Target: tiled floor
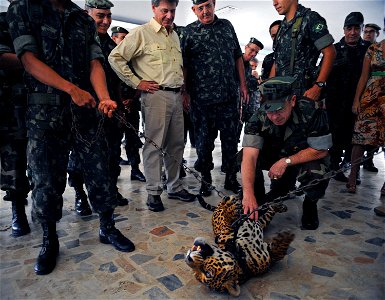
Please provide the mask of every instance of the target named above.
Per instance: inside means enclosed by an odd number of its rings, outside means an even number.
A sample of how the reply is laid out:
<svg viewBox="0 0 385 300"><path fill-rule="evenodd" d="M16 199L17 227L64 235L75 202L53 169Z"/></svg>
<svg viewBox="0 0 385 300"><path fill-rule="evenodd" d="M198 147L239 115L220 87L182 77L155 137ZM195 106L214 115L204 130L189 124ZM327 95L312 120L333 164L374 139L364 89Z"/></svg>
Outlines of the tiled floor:
<svg viewBox="0 0 385 300"><path fill-rule="evenodd" d="M36 276L33 270L34 261L39 251L42 236L40 226L31 223L32 233L24 237L14 238L10 236L11 211L9 202L0 201L0 255L0 299L158 299L230 299L228 295L212 292L196 281L184 260L184 255L196 236L202 236L213 242L209 211L204 210L197 202L187 203L167 199L166 194L162 196L166 208L164 212L156 213L148 211L145 204L146 196L144 184L129 181L130 166L122 166L123 171L118 184L123 195L131 199L129 206L116 208L117 227L126 235L135 242L137 250L131 253L118 252L108 245L100 244L98 240L98 215L80 218L74 212L74 193L70 188L65 191L64 215L58 226L60 253L56 269L50 275ZM344 193L344 184L331 180L326 196L319 203L320 226L317 231L303 231L299 228L302 202L300 197L287 201L288 212L276 216L266 231L266 238L286 228L297 234L287 257L272 268L270 272L260 277L251 279L241 287L240 299L385 299L385 276L384 231L385 217L375 216L373 207L385 202L379 192L385 177L384 155L375 156L375 164L380 170L378 174L361 170L362 183L355 195ZM220 143L216 144L215 155L214 184L223 192L224 175L220 173ZM197 192L200 184L190 175L183 180L189 190ZM185 151L188 166L192 167L196 157L195 150L188 145ZM220 200L218 196L214 195L206 199L213 205ZM31 205L27 207L29 215Z"/></svg>

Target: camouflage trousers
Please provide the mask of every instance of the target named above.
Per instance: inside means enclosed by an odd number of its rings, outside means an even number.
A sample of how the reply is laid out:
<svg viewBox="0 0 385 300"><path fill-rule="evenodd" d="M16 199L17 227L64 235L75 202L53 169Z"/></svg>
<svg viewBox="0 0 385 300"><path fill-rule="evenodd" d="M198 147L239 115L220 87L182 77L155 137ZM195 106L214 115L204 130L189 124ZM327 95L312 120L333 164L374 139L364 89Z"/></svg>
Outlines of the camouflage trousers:
<svg viewBox="0 0 385 300"><path fill-rule="evenodd" d="M287 193L295 187L296 180L300 183L300 187L304 187L313 181L318 179L322 179L327 172L329 172L329 157L293 166L289 166L282 177L276 180L272 179L271 181L270 190L267 194L265 193L264 178L262 171L270 169L274 160L274 163L280 159L278 156L275 160L263 159L263 155L261 155L258 160L255 178L254 189L256 198L259 204L261 198L261 202L272 201L277 198L287 195ZM323 180L315 185L304 189L304 194L313 201L316 201L324 196L326 189L328 186L329 180Z"/></svg>
<svg viewBox="0 0 385 300"><path fill-rule="evenodd" d="M199 106L192 104L191 110L195 136L196 149L198 158L194 166L196 170L202 173L208 172L214 168L212 153L215 147L214 142L218 134L218 129L220 132L220 136L222 152L222 169L227 173L236 172L236 161L235 159L238 148L238 135L239 113L236 101L235 101L218 104Z"/></svg>
<svg viewBox="0 0 385 300"><path fill-rule="evenodd" d="M69 104L62 105L29 105L27 115L28 140L27 153L28 164L31 170L33 184L32 197L33 203L32 216L40 222L55 222L61 219L62 213L63 199L62 195L66 187L67 169L70 150L77 151L91 204L98 214L115 208L117 204L116 193L114 193L109 179L108 154L104 133L97 130L100 116L96 109L82 108L72 104L72 112Z"/></svg>
<svg viewBox="0 0 385 300"><path fill-rule="evenodd" d="M128 161L129 161L130 165L135 167L139 165L141 161L139 153L139 150L143 145L138 135L134 130L130 128L124 127L125 143L125 149ZM134 110L129 113L125 113L125 118L130 124L134 126L135 129L139 130L139 126L140 118L139 111Z"/></svg>
<svg viewBox="0 0 385 300"><path fill-rule="evenodd" d="M121 170L119 163L120 163L121 145L121 141L123 137L123 130L119 125L117 119L111 118L113 119L104 119L104 125L105 137L107 142L108 150L107 152L108 158L110 179L112 187L117 193L117 180L120 174ZM71 152L67 171L69 175L68 178L68 182L71 187L82 186L84 182L83 170L81 164L82 162L76 149L72 149Z"/></svg>
<svg viewBox="0 0 385 300"><path fill-rule="evenodd" d="M25 129L13 128L5 128L0 125L0 149L1 171L1 189L5 191L9 191L11 196L8 200L23 201L26 199L30 189L26 173L27 165L26 152L27 142Z"/></svg>

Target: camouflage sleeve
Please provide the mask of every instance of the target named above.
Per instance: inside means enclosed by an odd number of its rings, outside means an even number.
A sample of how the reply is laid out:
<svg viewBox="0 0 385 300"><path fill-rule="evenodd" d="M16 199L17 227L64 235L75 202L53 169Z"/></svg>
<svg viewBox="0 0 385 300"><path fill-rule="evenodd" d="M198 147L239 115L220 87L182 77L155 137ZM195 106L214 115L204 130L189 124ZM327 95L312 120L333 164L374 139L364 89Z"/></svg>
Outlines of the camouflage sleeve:
<svg viewBox="0 0 385 300"><path fill-rule="evenodd" d="M101 47L99 38L97 33L96 28L95 22L90 20L89 25L89 33L90 41L89 45L90 49L90 61L96 59L98 59L104 62L104 56Z"/></svg>
<svg viewBox="0 0 385 300"><path fill-rule="evenodd" d="M234 51L234 58L235 60L242 56L243 54L235 31L234 28L230 22L228 22L228 24L232 33L236 47Z"/></svg>
<svg viewBox="0 0 385 300"><path fill-rule="evenodd" d="M251 147L259 149L262 149L264 141L263 137L259 135L262 124L261 120L259 116L261 116L256 111L246 124L244 132L244 135L242 143L242 147Z"/></svg>
<svg viewBox="0 0 385 300"><path fill-rule="evenodd" d="M13 53L11 48L6 45L5 45L0 42L0 54L9 53Z"/></svg>
<svg viewBox="0 0 385 300"><path fill-rule="evenodd" d="M7 15L7 19L9 26L10 33L12 38L16 54L19 57L26 51L32 52L38 55L38 47L35 36L33 34L27 13L27 8L25 0L21 0L17 1L13 1L10 5L8 9Z"/></svg>
<svg viewBox="0 0 385 300"><path fill-rule="evenodd" d="M325 150L329 149L332 145L332 137L329 129L329 125L326 110L321 108L315 108L314 101L308 101L304 100L299 102L301 103L303 113L307 116L308 121L307 122L308 133L307 134L307 142L310 147L317 150Z"/></svg>
<svg viewBox="0 0 385 300"><path fill-rule="evenodd" d="M317 13L318 12L311 11L311 12L308 16L308 27L310 39L311 39L318 50L321 50L334 43L334 40L332 36L329 32L327 27L326 20Z"/></svg>
<svg viewBox="0 0 385 300"><path fill-rule="evenodd" d="M183 35L181 35L180 40L180 44L183 60L183 64L184 68L188 69L189 65L189 59L188 61L189 56L188 51L188 43L190 30L187 29L189 28L185 28L183 32Z"/></svg>

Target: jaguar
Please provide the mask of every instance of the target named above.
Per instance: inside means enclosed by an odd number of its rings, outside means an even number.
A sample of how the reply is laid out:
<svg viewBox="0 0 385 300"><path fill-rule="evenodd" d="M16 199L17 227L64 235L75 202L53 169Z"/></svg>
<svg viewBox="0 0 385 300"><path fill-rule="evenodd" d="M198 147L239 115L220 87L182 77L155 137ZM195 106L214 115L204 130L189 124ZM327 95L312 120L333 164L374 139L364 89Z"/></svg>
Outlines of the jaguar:
<svg viewBox="0 0 385 300"><path fill-rule="evenodd" d="M220 292L227 292L233 296L239 296L240 292L240 285L252 277L255 277L268 271L272 264L283 259L287 253L290 244L294 239L294 234L287 231L279 233L268 243L263 240L263 230L270 222L276 213L286 212L287 208L285 205L275 203L268 205L266 211L256 222L242 215L242 207L241 200L235 196L224 197L216 207L209 205L204 207L213 211L212 222L215 239L217 245L212 245L201 237L197 237L194 241L193 246L189 249L185 258L186 264L191 267L196 278L200 282L206 285L209 289Z"/></svg>

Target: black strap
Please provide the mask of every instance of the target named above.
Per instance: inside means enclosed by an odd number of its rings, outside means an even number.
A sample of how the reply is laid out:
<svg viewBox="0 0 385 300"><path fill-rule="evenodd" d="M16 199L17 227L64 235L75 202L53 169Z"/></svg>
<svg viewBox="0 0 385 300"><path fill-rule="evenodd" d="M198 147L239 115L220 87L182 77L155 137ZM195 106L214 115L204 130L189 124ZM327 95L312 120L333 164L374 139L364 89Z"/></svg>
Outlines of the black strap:
<svg viewBox="0 0 385 300"><path fill-rule="evenodd" d="M292 27L291 35L292 39L291 48L290 70L290 74L293 75L294 75L294 66L296 53L297 39L302 22L303 18L302 16L300 17L298 17Z"/></svg>

